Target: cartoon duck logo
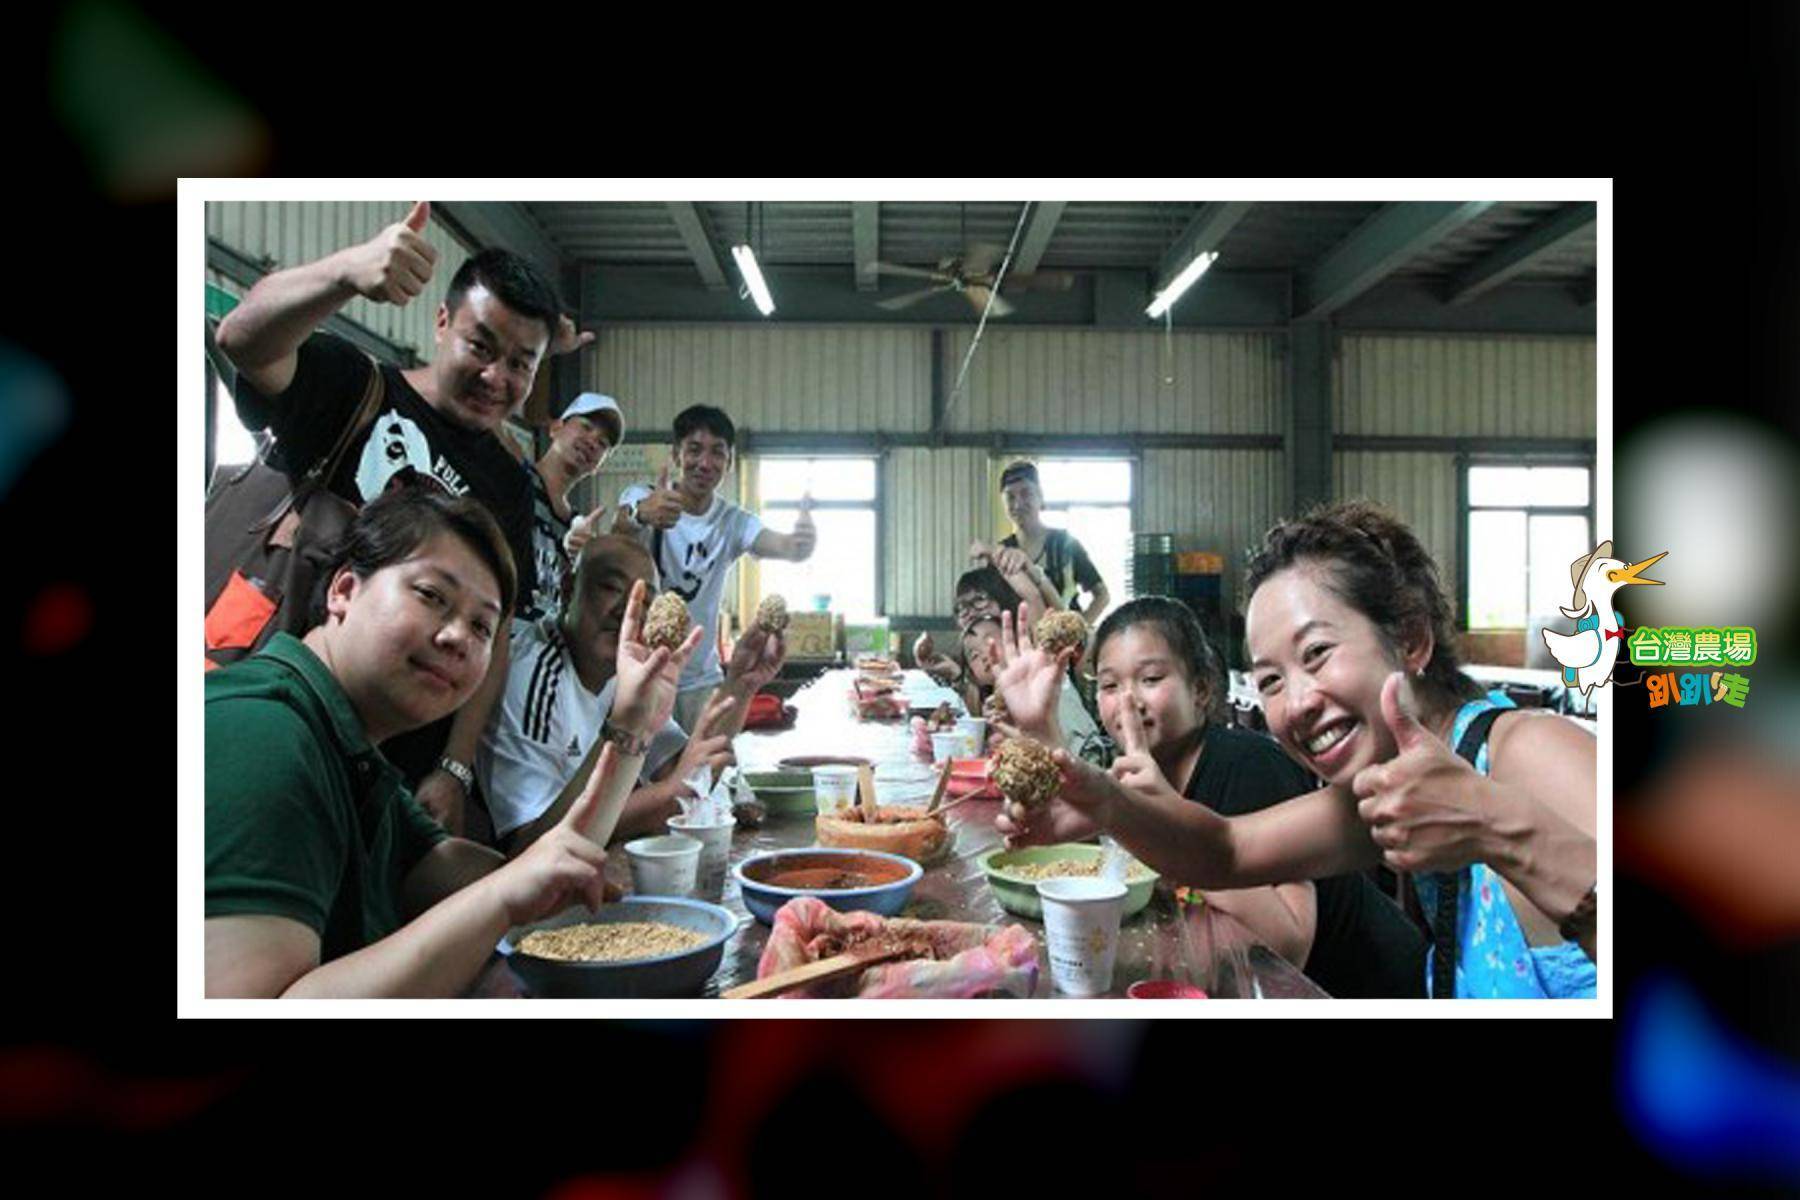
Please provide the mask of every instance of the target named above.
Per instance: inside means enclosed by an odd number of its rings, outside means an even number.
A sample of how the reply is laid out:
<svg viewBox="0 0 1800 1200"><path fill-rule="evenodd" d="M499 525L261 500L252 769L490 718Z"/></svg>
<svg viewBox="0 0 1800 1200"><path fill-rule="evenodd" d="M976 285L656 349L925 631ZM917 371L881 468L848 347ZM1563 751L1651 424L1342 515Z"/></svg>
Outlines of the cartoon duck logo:
<svg viewBox="0 0 1800 1200"><path fill-rule="evenodd" d="M1559 610L1577 623L1572 636L1542 629L1542 636L1552 656L1563 666L1562 677L1566 686L1580 691L1585 700L1595 688L1608 684L1626 634L1621 615L1612 608L1612 597L1620 587L1633 584L1662 585L1663 581L1641 577L1640 573L1667 555L1666 551L1630 566L1613 556L1612 542L1608 539L1570 566L1574 592L1571 606Z"/></svg>

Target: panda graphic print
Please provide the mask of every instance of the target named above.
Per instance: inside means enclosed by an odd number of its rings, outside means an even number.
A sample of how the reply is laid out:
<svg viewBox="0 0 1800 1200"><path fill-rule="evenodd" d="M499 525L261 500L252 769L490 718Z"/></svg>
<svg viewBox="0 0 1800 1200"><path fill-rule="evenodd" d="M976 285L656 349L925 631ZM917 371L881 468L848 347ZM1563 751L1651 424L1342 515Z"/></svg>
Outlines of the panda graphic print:
<svg viewBox="0 0 1800 1200"><path fill-rule="evenodd" d="M456 496L466 492L459 475L439 456L434 457L424 432L410 419L392 407L378 416L365 443L355 478L358 492L365 503L372 501L396 483L407 487L420 479L429 479Z"/></svg>

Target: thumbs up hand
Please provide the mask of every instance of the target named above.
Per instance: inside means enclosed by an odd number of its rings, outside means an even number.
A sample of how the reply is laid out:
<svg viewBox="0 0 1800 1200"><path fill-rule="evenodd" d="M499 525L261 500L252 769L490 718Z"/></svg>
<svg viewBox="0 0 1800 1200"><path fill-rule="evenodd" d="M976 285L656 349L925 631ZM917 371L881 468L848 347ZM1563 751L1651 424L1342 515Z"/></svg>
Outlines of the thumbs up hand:
<svg viewBox="0 0 1800 1200"><path fill-rule="evenodd" d="M665 460L652 493L637 503L634 514L635 520L642 526L660 528L666 530L673 527L679 520L682 512L680 494L669 482L669 464Z"/></svg>
<svg viewBox="0 0 1800 1200"><path fill-rule="evenodd" d="M791 538L793 555L797 561L803 561L811 555L816 545L816 528L811 514L812 500L809 492L803 494Z"/></svg>
<svg viewBox="0 0 1800 1200"><path fill-rule="evenodd" d="M1395 672L1385 681L1381 697L1382 719L1396 746L1396 755L1385 762L1358 771L1351 786L1359 802L1358 812L1391 869L1405 871L1451 871L1487 857L1491 821L1500 807L1484 795L1491 785L1467 763L1421 724L1401 703L1402 674Z"/></svg>
<svg viewBox="0 0 1800 1200"><path fill-rule="evenodd" d="M563 547L572 559L578 560L586 544L599 534L607 530L602 517L610 506L607 502L602 502L589 513L575 518L563 540ZM611 532L619 532L618 524L619 518L615 515Z"/></svg>
<svg viewBox="0 0 1800 1200"><path fill-rule="evenodd" d="M439 252L422 236L429 218L429 202L419 200L402 220L385 228L371 240L342 252L341 282L359 295L376 302L405 305L420 294L432 276Z"/></svg>

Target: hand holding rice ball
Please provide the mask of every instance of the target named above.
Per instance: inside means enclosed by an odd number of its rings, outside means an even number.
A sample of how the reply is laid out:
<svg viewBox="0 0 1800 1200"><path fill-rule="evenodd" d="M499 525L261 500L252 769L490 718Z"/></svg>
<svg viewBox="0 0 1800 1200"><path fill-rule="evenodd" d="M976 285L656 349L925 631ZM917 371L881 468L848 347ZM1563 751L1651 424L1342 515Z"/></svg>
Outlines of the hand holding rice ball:
<svg viewBox="0 0 1800 1200"><path fill-rule="evenodd" d="M772 594L763 599L756 612L754 620L754 628L773 634L783 633L789 624L789 611L784 596Z"/></svg>
<svg viewBox="0 0 1800 1200"><path fill-rule="evenodd" d="M652 648L663 647L673 652L678 651L687 637L692 624L686 604L680 596L670 592L663 592L651 603L645 620L643 636L645 645Z"/></svg>
<svg viewBox="0 0 1800 1200"><path fill-rule="evenodd" d="M1034 739L1022 736L1009 739L994 752L990 777L1009 803L1028 811L1045 807L1060 791L1061 775L1048 748Z"/></svg>

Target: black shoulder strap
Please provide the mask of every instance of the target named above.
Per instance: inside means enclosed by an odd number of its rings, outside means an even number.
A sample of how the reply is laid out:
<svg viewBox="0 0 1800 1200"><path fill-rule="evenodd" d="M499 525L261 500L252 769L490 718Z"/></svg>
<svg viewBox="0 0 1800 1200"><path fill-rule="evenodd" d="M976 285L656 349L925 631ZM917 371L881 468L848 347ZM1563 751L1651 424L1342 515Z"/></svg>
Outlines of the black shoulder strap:
<svg viewBox="0 0 1800 1200"><path fill-rule="evenodd" d="M652 528L652 558L660 577L666 570L662 561L663 539L663 529L659 526Z"/></svg>
<svg viewBox="0 0 1800 1200"><path fill-rule="evenodd" d="M1434 948L1432 994L1434 998L1451 999L1455 997L1454 975L1459 952L1457 932L1458 918L1458 878L1454 875L1442 876L1438 890L1433 932ZM1492 706L1473 717L1456 747L1456 753L1474 766L1482 747L1487 741L1494 721L1507 710Z"/></svg>

